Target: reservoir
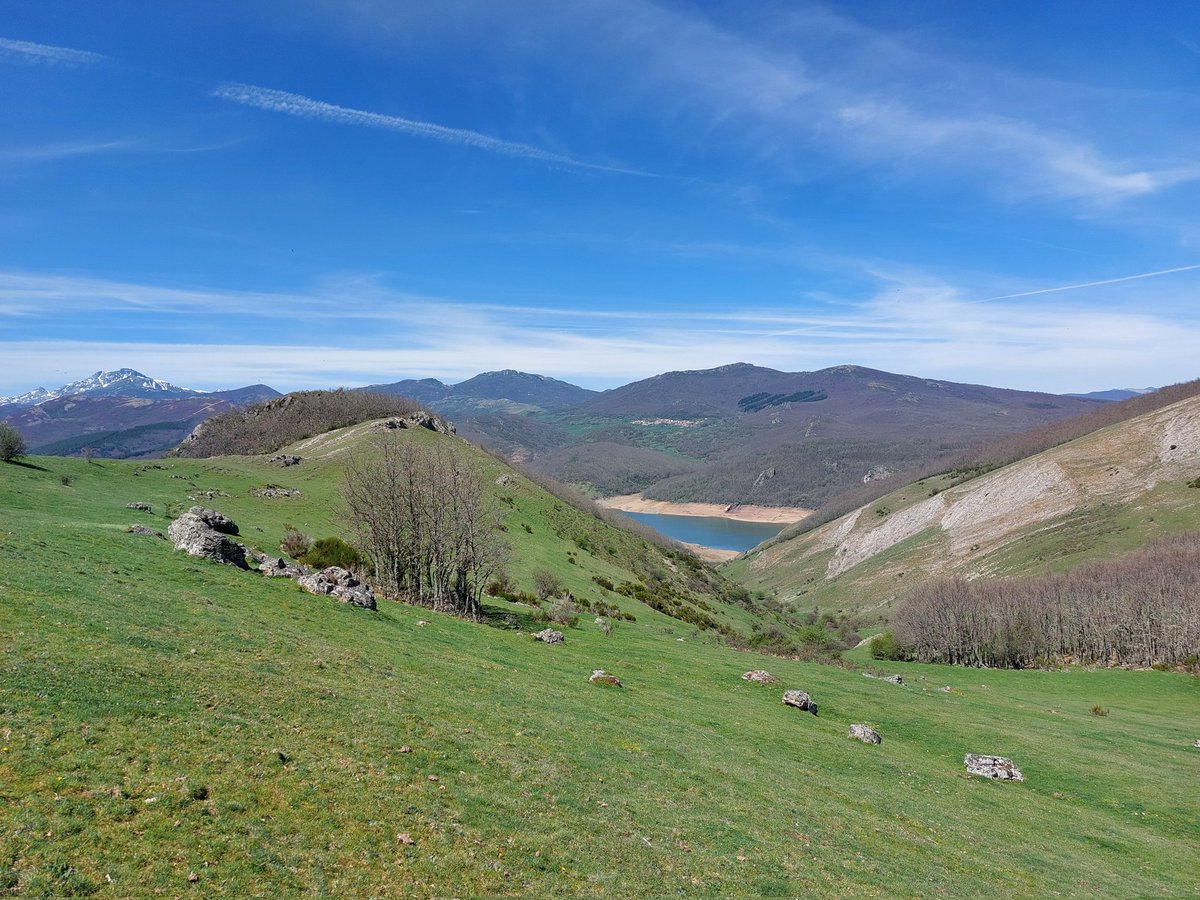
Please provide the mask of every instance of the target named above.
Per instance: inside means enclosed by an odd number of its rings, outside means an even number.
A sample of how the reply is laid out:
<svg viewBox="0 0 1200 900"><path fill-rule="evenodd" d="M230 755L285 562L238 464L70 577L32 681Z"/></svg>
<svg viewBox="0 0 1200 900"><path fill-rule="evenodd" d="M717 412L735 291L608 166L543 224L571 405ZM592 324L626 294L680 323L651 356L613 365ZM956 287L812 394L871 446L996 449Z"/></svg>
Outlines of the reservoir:
<svg viewBox="0 0 1200 900"><path fill-rule="evenodd" d="M786 526L776 523L747 522L723 518L673 515L622 511L622 514L657 531L667 537L677 541L718 549L743 552L776 535Z"/></svg>

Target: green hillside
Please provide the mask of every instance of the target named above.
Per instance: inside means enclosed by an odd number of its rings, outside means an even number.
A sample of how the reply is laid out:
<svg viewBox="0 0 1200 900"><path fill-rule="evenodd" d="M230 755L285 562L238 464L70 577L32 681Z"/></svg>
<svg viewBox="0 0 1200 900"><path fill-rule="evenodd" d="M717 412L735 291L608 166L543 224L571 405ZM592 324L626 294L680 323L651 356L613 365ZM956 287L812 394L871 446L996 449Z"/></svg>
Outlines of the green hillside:
<svg viewBox="0 0 1200 900"><path fill-rule="evenodd" d="M724 648L713 636L597 585L593 574L618 582L652 574L682 589L698 577L681 558L663 554L544 492L480 454L480 465L504 506L518 584L549 567L581 598L602 599L637 617L604 636L587 615L559 647L533 642L531 607L489 599L485 624L470 623L386 600L372 613L300 592L293 583L190 559L164 541L124 532L134 521L164 530L171 515L199 500L235 518L245 541L271 551L291 526L318 536L343 533L335 504L340 467L361 428L303 441L301 466L280 469L257 457L139 463L36 457L0 470L0 889L18 897L335 897L1188 896L1200 890L1193 782L1200 735L1200 681L1171 673L1121 671L985 672L896 663L905 687L861 677L860 670L776 659ZM965 752L1011 755L1027 775L1023 784L998 784L964 776ZM729 628L750 630L764 615L694 591ZM807 689L821 706L818 718L780 704L781 688ZM869 722L885 735L877 748L846 739L847 726ZM740 674L765 667L783 679L780 686L750 685ZM620 676L623 689L588 684L595 667ZM303 495L271 499L253 493L272 483ZM455 440L414 429L405 440ZM152 504L150 514L124 508L133 501Z"/></svg>

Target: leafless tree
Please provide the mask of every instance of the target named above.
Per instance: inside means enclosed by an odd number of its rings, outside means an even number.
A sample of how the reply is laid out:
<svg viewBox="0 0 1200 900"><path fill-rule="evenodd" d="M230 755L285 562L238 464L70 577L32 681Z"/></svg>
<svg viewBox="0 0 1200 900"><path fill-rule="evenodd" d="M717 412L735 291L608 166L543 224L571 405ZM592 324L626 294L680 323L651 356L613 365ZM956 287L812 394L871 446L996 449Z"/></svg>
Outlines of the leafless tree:
<svg viewBox="0 0 1200 900"><path fill-rule="evenodd" d="M481 478L463 451L444 442L430 446L384 434L347 465L342 492L349 518L361 546L373 560L379 588L384 594L471 619L478 619L481 613L481 596L488 579L502 568L508 551L501 530L499 513L486 494Z"/></svg>

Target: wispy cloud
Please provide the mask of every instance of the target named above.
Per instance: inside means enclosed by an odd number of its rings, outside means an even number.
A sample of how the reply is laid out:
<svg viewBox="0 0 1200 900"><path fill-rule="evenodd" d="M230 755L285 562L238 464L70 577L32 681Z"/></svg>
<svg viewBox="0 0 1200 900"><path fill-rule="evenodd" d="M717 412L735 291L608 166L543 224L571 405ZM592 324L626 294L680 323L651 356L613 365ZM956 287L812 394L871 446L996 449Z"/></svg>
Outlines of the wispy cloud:
<svg viewBox="0 0 1200 900"><path fill-rule="evenodd" d="M10 39L0 37L0 57L15 61L51 65L79 65L97 63L107 59L102 54L64 47Z"/></svg>
<svg viewBox="0 0 1200 900"><path fill-rule="evenodd" d="M1038 295L1071 291L1116 284L1192 271L1200 269L1200 264L1191 265L1095 281L1039 289L980 299L973 302L981 303L1028 297Z"/></svg>
<svg viewBox="0 0 1200 900"><path fill-rule="evenodd" d="M483 150L508 156L575 168L632 175L648 174L629 169L593 163L526 144L502 140L479 132L340 106L288 92L239 83L223 83L213 91L214 96L252 107L312 120L399 132L414 136Z"/></svg>
<svg viewBox="0 0 1200 900"><path fill-rule="evenodd" d="M704 368L740 360L792 371L850 363L930 377L1022 388L1065 391L1128 384L1160 384L1196 377L1195 347L1200 345L1200 317L1160 315L1132 285L1123 305L1107 310L1080 304L974 303L963 288L926 275L880 273L876 291L828 309L796 310L785 305L703 311L685 317L648 307L636 314L514 306L420 296L394 291L372 278L333 279L307 290L281 293L159 286L66 276L0 273L0 319L4 324L0 394L16 394L59 378L65 359L82 372L128 365L188 386L213 389L262 380L282 389L343 384L356 385L431 376L454 382L488 369L519 368L603 388L668 370ZM271 334L272 342L246 342L249 335ZM1120 290L1122 285L1109 280L1101 290Z"/></svg>
<svg viewBox="0 0 1200 900"><path fill-rule="evenodd" d="M110 140L108 141L80 141L11 148L0 148L0 166L42 163L71 158L123 151L133 148L136 144L127 140Z"/></svg>

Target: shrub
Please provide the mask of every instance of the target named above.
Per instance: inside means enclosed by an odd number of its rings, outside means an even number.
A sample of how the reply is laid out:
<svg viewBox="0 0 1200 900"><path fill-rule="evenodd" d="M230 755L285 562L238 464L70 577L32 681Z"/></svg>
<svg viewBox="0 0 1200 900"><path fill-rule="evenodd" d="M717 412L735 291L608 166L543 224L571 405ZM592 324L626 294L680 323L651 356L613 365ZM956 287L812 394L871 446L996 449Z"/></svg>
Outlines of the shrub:
<svg viewBox="0 0 1200 900"><path fill-rule="evenodd" d="M558 577L548 569L541 569L534 573L534 594L540 600L544 600L562 593L564 587Z"/></svg>
<svg viewBox="0 0 1200 900"><path fill-rule="evenodd" d="M1109 714L1109 710L1096 703L1090 710L1091 714L1098 717L1107 717Z"/></svg>
<svg viewBox="0 0 1200 900"><path fill-rule="evenodd" d="M876 636L869 645L871 656L876 659L897 661L906 659L907 655L891 631L885 631Z"/></svg>
<svg viewBox="0 0 1200 900"><path fill-rule="evenodd" d="M327 537L315 541L307 552L303 554L303 562L315 568L322 569L332 566L336 566L351 571L363 572L370 568L369 563L359 550L338 537Z"/></svg>
<svg viewBox="0 0 1200 900"><path fill-rule="evenodd" d="M24 455L27 450L25 440L15 427L7 423L0 423L0 461L9 462L15 461Z"/></svg>
<svg viewBox="0 0 1200 900"><path fill-rule="evenodd" d="M71 476L67 474L62 474L59 479L61 484L64 486L70 486L72 482Z"/></svg>
<svg viewBox="0 0 1200 900"><path fill-rule="evenodd" d="M312 548L313 542L310 536L296 530L288 530L280 545L280 551L294 559L299 559Z"/></svg>
<svg viewBox="0 0 1200 900"><path fill-rule="evenodd" d="M592 577L592 581L602 588L610 591L614 590L613 582L605 576L594 575Z"/></svg>
<svg viewBox="0 0 1200 900"><path fill-rule="evenodd" d="M576 604L568 597L562 597L555 600L547 611L548 620L563 627L575 628L578 622L579 610Z"/></svg>

